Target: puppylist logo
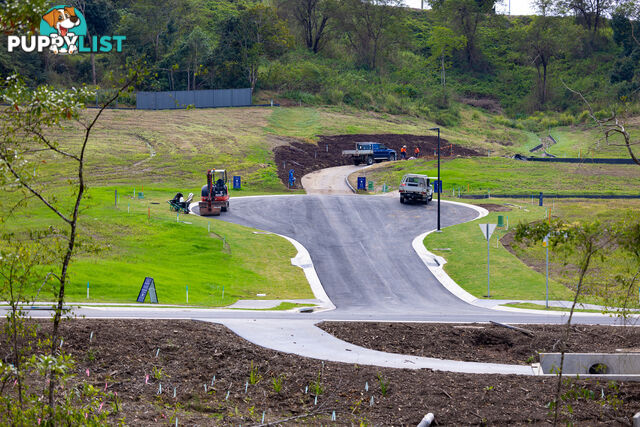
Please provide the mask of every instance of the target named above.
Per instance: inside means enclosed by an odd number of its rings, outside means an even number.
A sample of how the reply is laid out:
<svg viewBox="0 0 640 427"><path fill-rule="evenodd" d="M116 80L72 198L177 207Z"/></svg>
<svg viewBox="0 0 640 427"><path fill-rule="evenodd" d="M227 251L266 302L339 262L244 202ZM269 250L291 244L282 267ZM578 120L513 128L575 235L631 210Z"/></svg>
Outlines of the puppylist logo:
<svg viewBox="0 0 640 427"><path fill-rule="evenodd" d="M55 54L100 53L115 51L122 52L122 44L126 37L114 35L110 36L92 36L89 44L87 37L87 26L85 18L79 10L73 7L61 5L49 9L40 22L40 35L18 36L13 35L8 37L8 52L12 52L16 49L20 49L26 52L42 52L47 48Z"/></svg>

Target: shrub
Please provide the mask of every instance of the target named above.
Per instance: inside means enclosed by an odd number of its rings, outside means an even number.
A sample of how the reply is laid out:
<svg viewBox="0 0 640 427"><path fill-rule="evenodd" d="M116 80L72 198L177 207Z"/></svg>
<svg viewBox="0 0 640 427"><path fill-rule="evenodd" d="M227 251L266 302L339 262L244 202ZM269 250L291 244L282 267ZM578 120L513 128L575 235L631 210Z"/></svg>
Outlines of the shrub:
<svg viewBox="0 0 640 427"><path fill-rule="evenodd" d="M459 123L460 117L459 113L456 111L445 110L436 112L432 118L438 125L447 127L451 127L455 126Z"/></svg>
<svg viewBox="0 0 640 427"><path fill-rule="evenodd" d="M330 104L339 104L343 102L344 96L344 92L341 90L336 88L332 88L325 92L325 100Z"/></svg>

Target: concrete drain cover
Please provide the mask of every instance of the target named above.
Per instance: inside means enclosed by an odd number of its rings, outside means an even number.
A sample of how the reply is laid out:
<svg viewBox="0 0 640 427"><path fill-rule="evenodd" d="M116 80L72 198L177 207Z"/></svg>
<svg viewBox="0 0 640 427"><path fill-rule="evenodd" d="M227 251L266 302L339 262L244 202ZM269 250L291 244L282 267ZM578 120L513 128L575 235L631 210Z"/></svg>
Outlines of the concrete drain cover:
<svg viewBox="0 0 640 427"><path fill-rule="evenodd" d="M640 353L565 353L563 365L563 375L570 376L591 377L615 380L640 381ZM534 371L539 375L549 375L554 376L558 374L560 365L561 353L540 353L540 363L533 365Z"/></svg>

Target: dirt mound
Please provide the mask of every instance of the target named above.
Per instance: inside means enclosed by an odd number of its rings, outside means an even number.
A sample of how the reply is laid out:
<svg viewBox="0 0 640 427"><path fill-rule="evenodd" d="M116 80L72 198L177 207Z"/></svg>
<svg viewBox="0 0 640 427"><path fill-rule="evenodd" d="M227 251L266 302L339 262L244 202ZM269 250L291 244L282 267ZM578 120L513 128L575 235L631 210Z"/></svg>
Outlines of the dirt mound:
<svg viewBox="0 0 640 427"><path fill-rule="evenodd" d="M437 137L433 136L402 134L356 134L346 135L321 136L317 144L294 142L286 146L279 146L274 149L275 159L278 169L278 175L283 183L287 184L289 170L293 168L297 188L301 187L300 178L308 173L324 168L351 164L351 159L342 155L342 150L353 149L356 142L373 142L382 143L387 147L395 150L399 158L401 147L406 144L408 155L412 155L415 147L419 147L423 156L433 157L437 149ZM475 156L481 154L474 150L451 143L441 137L441 157L447 158L465 156Z"/></svg>

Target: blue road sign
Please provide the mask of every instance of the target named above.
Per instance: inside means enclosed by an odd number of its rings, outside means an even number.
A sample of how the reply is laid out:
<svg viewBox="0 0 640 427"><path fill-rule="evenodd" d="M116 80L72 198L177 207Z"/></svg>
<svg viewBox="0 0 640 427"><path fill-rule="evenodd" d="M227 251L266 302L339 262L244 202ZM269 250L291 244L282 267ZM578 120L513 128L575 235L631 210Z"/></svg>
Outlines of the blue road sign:
<svg viewBox="0 0 640 427"><path fill-rule="evenodd" d="M442 193L442 180L434 180L433 183L434 193Z"/></svg>
<svg viewBox="0 0 640 427"><path fill-rule="evenodd" d="M366 190L366 177L358 177L357 180L357 189L360 190Z"/></svg>

